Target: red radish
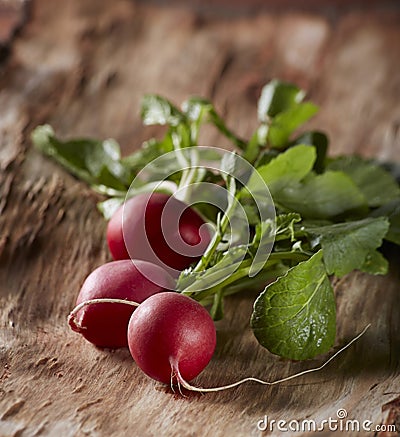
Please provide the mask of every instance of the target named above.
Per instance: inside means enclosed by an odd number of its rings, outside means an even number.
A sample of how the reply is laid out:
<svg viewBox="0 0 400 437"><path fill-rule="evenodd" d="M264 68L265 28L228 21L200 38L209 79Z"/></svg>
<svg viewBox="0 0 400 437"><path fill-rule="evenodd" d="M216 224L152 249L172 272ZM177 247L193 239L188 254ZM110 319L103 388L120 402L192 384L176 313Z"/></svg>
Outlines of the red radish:
<svg viewBox="0 0 400 437"><path fill-rule="evenodd" d="M142 259L161 266L174 274L173 269L180 271L199 259L204 252L211 239L210 234L203 220L196 211L174 197L161 193L154 192L141 194L129 199L118 209L109 222L107 230L107 240L110 251L114 259Z"/></svg>
<svg viewBox="0 0 400 437"><path fill-rule="evenodd" d="M120 260L108 263L99 267L90 274L85 281L80 291L77 301L78 306L94 299L121 299L141 303L150 296L165 290L174 288L174 281L167 272L160 267L145 261ZM70 327L75 331L81 334L90 342L99 347L118 348L127 346L127 329L130 317L135 308L130 304L103 302L76 308L71 314L69 318Z"/></svg>
<svg viewBox="0 0 400 437"><path fill-rule="evenodd" d="M318 367L311 368L274 381L267 381L252 377L247 377L227 385L209 388L197 387L187 382L196 377L208 364L214 352L216 343L216 333L214 324L208 312L196 301L185 295L174 292L161 292L150 297L140 305L132 315L128 327L128 344L131 355L137 364L147 375L156 380L171 385L177 383L178 387L182 386L189 390L199 392L216 392L233 388L247 382L254 382L264 385L276 385L322 369L364 334L370 325Z"/></svg>
<svg viewBox="0 0 400 437"><path fill-rule="evenodd" d="M366 326L359 334L318 367L310 368L283 378L271 381L267 381L252 377L247 377L227 385L209 388L197 387L187 382L196 377L208 364L213 354L216 343L216 333L213 322L209 314L199 303L184 295L174 292L163 292L153 295L141 304L132 315L128 328L128 343L130 352L137 364L147 375L156 380L171 385L177 383L178 387L182 386L191 391L202 392L216 392L233 388L247 382L254 382L264 385L276 385L323 369L341 353L349 347L364 334L370 325Z"/></svg>
<svg viewBox="0 0 400 437"><path fill-rule="evenodd" d="M216 333L213 320L203 306L196 301L184 295L174 292L161 292L150 297L138 307L131 317L128 328L128 343L131 354L139 367L149 376L154 379L168 384L176 382L180 383L182 378L186 381L193 379L207 366L214 352L216 341Z"/></svg>
<svg viewBox="0 0 400 437"><path fill-rule="evenodd" d="M182 386L191 391L203 392L215 392L233 388L247 382L255 382L265 385L275 385L321 370L363 335L370 326L369 324L354 338L318 367L311 368L274 381L267 381L252 377L247 377L227 385L209 388L197 387L187 382L194 378L207 366L214 352L216 341L216 334L213 322L209 314L199 303L184 295L174 292L160 292L151 296L139 305L131 301L111 298L102 298L86 300L76 307L69 317L69 322L74 321L75 314L83 308L94 308L100 305L119 305L128 307L138 306L137 310L132 314L128 325L127 336L129 349L133 358L141 369L149 376L154 379L171 385L177 383L179 388Z"/></svg>

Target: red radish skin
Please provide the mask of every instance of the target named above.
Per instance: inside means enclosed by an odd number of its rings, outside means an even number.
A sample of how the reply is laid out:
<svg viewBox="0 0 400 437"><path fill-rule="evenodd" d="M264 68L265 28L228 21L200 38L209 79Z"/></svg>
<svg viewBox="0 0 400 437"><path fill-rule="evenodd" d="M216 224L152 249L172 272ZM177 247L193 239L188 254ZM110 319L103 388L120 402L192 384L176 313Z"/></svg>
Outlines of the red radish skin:
<svg viewBox="0 0 400 437"><path fill-rule="evenodd" d="M92 272L84 282L77 299L77 305L93 299L121 299L140 303L153 294L174 288L174 281L167 272L160 267L145 261L119 260L102 265ZM99 347L118 348L127 346L127 329L130 318L135 307L121 303L97 303L82 308L74 316L69 318L70 327L92 343ZM153 282L147 278L152 278Z"/></svg>
<svg viewBox="0 0 400 437"><path fill-rule="evenodd" d="M127 200L116 212L108 223L107 232L107 241L110 252L115 260L131 258L145 260L161 266L168 270L170 274L176 275L176 271L181 271L200 258L211 240L211 236L202 219L195 210L173 197L163 193L154 192L141 194Z"/></svg>
<svg viewBox="0 0 400 437"><path fill-rule="evenodd" d="M132 315L128 328L128 343L130 352L137 365L149 376L158 381L168 384L185 381L189 381L196 377L208 364L214 352L216 344L216 332L212 318L202 305L187 296L174 292L161 292L150 297L138 307Z"/></svg>

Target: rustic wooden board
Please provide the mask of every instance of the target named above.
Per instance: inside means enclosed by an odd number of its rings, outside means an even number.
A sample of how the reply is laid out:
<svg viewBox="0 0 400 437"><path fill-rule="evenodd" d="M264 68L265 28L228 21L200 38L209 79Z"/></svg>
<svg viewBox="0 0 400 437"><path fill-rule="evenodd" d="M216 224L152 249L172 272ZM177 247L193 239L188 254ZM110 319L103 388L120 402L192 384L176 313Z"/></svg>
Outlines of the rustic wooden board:
<svg viewBox="0 0 400 437"><path fill-rule="evenodd" d="M208 14L204 17L187 8L150 6L144 3L98 0L56 2L37 0L31 4L29 18L12 43L8 57L0 67L0 436L197 436L258 436L257 422L266 415L277 420L335 418L339 407L347 410L349 417L379 424L400 422L400 320L398 252L390 250L391 271L388 277L372 277L357 272L336 283L339 323L337 345L342 345L369 322L373 325L362 339L322 371L272 388L250 384L222 393L182 397L148 379L138 370L126 350L111 352L96 349L68 329L65 317L73 305L82 281L92 269L110 259L104 242L105 223L94 207L98 198L84 185L32 149L28 134L37 124L49 121L62 136L116 137L126 153L159 130L141 127L138 113L140 98L146 92L160 92L178 103L193 93L210 97L240 135L247 136L255 126L255 106L261 86L273 76L293 81L307 88L312 99L323 107L311 125L329 132L334 153L358 153L400 162L400 8L393 5L341 10L330 9L324 13L280 11L225 18ZM254 296L235 296L228 300L226 320L218 323L218 345L214 359L197 381L202 386L221 385L249 375L275 379L320 364L324 358L298 364L279 359L258 346L247 325ZM205 144L225 145L214 131L207 131L201 139Z"/></svg>

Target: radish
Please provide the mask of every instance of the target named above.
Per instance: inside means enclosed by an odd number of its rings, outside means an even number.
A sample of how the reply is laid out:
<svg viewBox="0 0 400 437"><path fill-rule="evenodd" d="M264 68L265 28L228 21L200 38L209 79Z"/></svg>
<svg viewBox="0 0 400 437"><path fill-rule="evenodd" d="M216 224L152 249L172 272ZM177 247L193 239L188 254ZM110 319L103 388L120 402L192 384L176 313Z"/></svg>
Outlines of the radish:
<svg viewBox="0 0 400 437"><path fill-rule="evenodd" d="M224 386L208 388L197 387L190 384L189 381L199 375L209 362L214 352L216 344L216 333L213 321L207 311L199 303L184 295L174 292L161 292L150 297L140 305L132 315L128 327L128 344L131 355L139 367L151 378L167 384L182 386L191 391L204 392L214 392L229 389L250 381L266 385L275 385L322 369L326 366L336 357L364 334L370 325L339 350L321 365L274 381L266 381L253 377L248 377Z"/></svg>
<svg viewBox="0 0 400 437"><path fill-rule="evenodd" d="M253 377L248 377L227 385L209 388L193 386L188 382L200 374L210 361L216 347L216 333L213 321L207 311L196 301L182 294L174 292L157 292L139 304L132 301L115 298L96 298L83 301L72 311L69 317L69 322L72 328L76 331L77 323L74 316L82 310L95 309L102 306L110 311L110 305L114 306L106 318L110 316L118 325L119 321L115 316L115 306L126 307L131 315L127 331L120 327L125 334L131 355L138 365L147 375L156 380L171 385L177 384L180 390L181 386L191 391L202 392L215 392L233 388L247 382L254 382L265 385L276 385L313 372L321 370L363 335L370 326L369 324L354 338L318 367L308 369L274 381L266 381ZM95 337L98 328L96 340L103 339L102 335L108 335L103 325L94 319L97 324L92 325L88 328ZM78 331L85 335L84 329L83 324ZM138 307L133 313L132 306ZM102 313L96 311L96 317ZM111 330L116 328L112 325ZM117 333L122 336L122 332Z"/></svg>
<svg viewBox="0 0 400 437"><path fill-rule="evenodd" d="M142 302L150 296L165 290L174 288L174 281L167 272L160 267L145 261L120 260L104 264L92 272L84 282L77 299L77 306L69 316L69 325L75 331L81 334L90 342L99 347L118 348L127 346L127 327L132 313L135 309L133 305ZM127 305L128 301L132 305Z"/></svg>
<svg viewBox="0 0 400 437"><path fill-rule="evenodd" d="M137 308L130 319L128 329L128 343L130 352L139 367L149 376L154 379L168 384L190 380L197 376L208 364L214 352L216 344L216 332L212 318L203 306L194 300L184 295L174 292L163 292L151 296Z"/></svg>
<svg viewBox="0 0 400 437"><path fill-rule="evenodd" d="M108 223L107 232L107 241L110 252L115 260L131 258L145 260L161 266L176 276L175 270L181 271L200 258L211 240L211 236L203 220L196 211L174 197L161 193L154 192L141 194L127 200L116 212Z"/></svg>

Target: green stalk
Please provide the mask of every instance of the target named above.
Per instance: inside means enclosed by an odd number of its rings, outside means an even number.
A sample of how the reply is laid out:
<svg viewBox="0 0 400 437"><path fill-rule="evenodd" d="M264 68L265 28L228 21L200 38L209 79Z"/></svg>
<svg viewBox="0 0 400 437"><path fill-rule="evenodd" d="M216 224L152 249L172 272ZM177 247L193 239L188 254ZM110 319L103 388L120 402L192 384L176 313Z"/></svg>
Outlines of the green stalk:
<svg viewBox="0 0 400 437"><path fill-rule="evenodd" d="M197 292L186 292L186 294L184 289L181 293L189 295L195 299L201 301L213 295L222 288L225 288L237 282L245 280L248 281L247 285L251 283L256 278L249 278L248 273L253 261L252 259L248 259L243 261L239 269L238 269L222 282L208 289ZM270 271L271 267L278 264L282 260L287 259L299 262L309 259L309 256L303 253L297 252L279 252L275 253L271 253L269 258L262 269L257 275L263 274L270 279L275 278L278 273L282 274L282 268L277 269ZM241 286L233 292L240 292L242 288Z"/></svg>
<svg viewBox="0 0 400 437"><path fill-rule="evenodd" d="M235 208L240 196L240 192L235 195L235 201L231 202L228 207L219 223L219 227L217 223L218 228L214 235L212 240L206 250L204 254L198 263L193 270L193 273L197 273L205 270L223 237L226 231L227 227L229 223L229 217L233 212Z"/></svg>
<svg viewBox="0 0 400 437"><path fill-rule="evenodd" d="M289 268L277 262L275 268L272 264L270 269L265 269L258 273L256 277L250 278L247 276L234 282L227 284L223 290L224 297L245 291L245 290L258 291L264 288L267 282L274 280L278 277L284 275ZM212 304L214 296L215 295L211 294L206 297L202 299L198 299L195 295L195 299L205 306Z"/></svg>

